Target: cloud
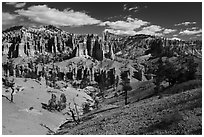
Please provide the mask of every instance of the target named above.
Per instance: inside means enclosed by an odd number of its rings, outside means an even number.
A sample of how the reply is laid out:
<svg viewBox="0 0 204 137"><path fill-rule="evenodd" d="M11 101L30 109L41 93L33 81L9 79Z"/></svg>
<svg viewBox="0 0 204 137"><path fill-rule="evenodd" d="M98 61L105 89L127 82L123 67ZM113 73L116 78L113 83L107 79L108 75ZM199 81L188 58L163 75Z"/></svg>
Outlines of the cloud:
<svg viewBox="0 0 204 137"><path fill-rule="evenodd" d="M158 25L150 25L150 22L145 21L135 18L127 17L126 20L110 21L106 21L99 24L101 26L106 26L106 29L103 31L107 31L114 34L119 35L129 35L144 34L148 35L163 36L165 34L169 34L174 32L178 30L174 29L166 29Z"/></svg>
<svg viewBox="0 0 204 137"><path fill-rule="evenodd" d="M112 29L108 28L110 29L105 29L104 32L105 32L109 31L107 32L112 33L116 35L134 35L137 33L135 31L131 30L120 30Z"/></svg>
<svg viewBox="0 0 204 137"><path fill-rule="evenodd" d="M123 7L123 11L127 11L125 10L129 11L132 11L137 12L139 10L139 6L128 6L128 4L124 4Z"/></svg>
<svg viewBox="0 0 204 137"><path fill-rule="evenodd" d="M18 15L11 14L7 12L3 12L2 15L2 25L6 25L14 23L17 16Z"/></svg>
<svg viewBox="0 0 204 137"><path fill-rule="evenodd" d="M119 30L124 30L128 31L126 30L130 30L132 31L141 27L142 26L148 25L149 23L150 22L139 20L141 19L134 18L136 19L134 19L130 17L128 17L126 21L121 21L121 20L113 22L109 21L107 21L100 23L100 26L107 26L112 29Z"/></svg>
<svg viewBox="0 0 204 137"><path fill-rule="evenodd" d="M180 34L185 35L193 35L197 34L202 33L202 29L198 29L200 30L191 30L193 31L189 30L185 30L178 33Z"/></svg>
<svg viewBox="0 0 204 137"><path fill-rule="evenodd" d="M177 31L176 29L166 29L162 32L165 34L169 34Z"/></svg>
<svg viewBox="0 0 204 137"><path fill-rule="evenodd" d="M134 11L134 12L138 11L139 7L137 6L133 7L128 8L128 11Z"/></svg>
<svg viewBox="0 0 204 137"><path fill-rule="evenodd" d="M184 22L182 23L176 24L173 26L181 26L182 25L187 26L192 24L196 24L196 22Z"/></svg>
<svg viewBox="0 0 204 137"><path fill-rule="evenodd" d="M11 5L17 8L21 8L25 6L27 4L24 2L8 2L5 4L10 5Z"/></svg>
<svg viewBox="0 0 204 137"><path fill-rule="evenodd" d="M76 26L91 25L100 23L101 21L91 17L85 13L81 12L73 11L75 10L66 9L62 11L58 11L60 10L54 8L50 8L46 5L38 5L36 6L32 6L30 7L26 10L23 9L14 11L17 12L19 15L27 17L32 21L33 21L44 24L49 24L59 26Z"/></svg>
<svg viewBox="0 0 204 137"><path fill-rule="evenodd" d="M198 30L200 28L196 27L192 27L190 28L186 28L186 30Z"/></svg>
<svg viewBox="0 0 204 137"><path fill-rule="evenodd" d="M138 6L131 7L126 4L124 4L123 7L123 11L127 11L125 10L129 11L133 11L136 12L140 9L139 8Z"/></svg>
<svg viewBox="0 0 204 137"><path fill-rule="evenodd" d="M123 6L123 10L126 10L127 8L127 4L124 4Z"/></svg>
<svg viewBox="0 0 204 137"><path fill-rule="evenodd" d="M161 36L163 35L162 30L165 30L161 26L155 25L146 26L150 24L150 22L140 20L136 18L127 17L126 21L121 21L121 20L113 22L107 21L100 23L100 26L105 26L109 27L107 28L103 31L107 31L114 34L119 35L132 35L141 34L152 35ZM140 31L135 31L138 30Z"/></svg>
<svg viewBox="0 0 204 137"><path fill-rule="evenodd" d="M7 5L13 5L17 4L17 2L6 2Z"/></svg>
<svg viewBox="0 0 204 137"><path fill-rule="evenodd" d="M153 25L145 27L144 26L143 30L149 30L153 32L158 32L163 30L164 29L160 26L156 25Z"/></svg>
<svg viewBox="0 0 204 137"><path fill-rule="evenodd" d="M178 35L179 34L174 34L173 37L177 37Z"/></svg>
<svg viewBox="0 0 204 137"><path fill-rule="evenodd" d="M99 24L100 26L104 26L108 27L103 31L107 31L114 34L119 35L135 35L136 33L135 29L138 29L151 23L148 23L150 22L144 21L136 18L126 17L128 18L124 21L120 20L111 22L112 21L106 21Z"/></svg>
<svg viewBox="0 0 204 137"><path fill-rule="evenodd" d="M137 34L141 34L152 35L160 36L164 35L160 32L164 29L160 26L156 25L152 25L142 28L142 30L138 31Z"/></svg>
<svg viewBox="0 0 204 137"><path fill-rule="evenodd" d="M25 1L24 3L18 3L14 6L17 8L21 8L25 6L26 5Z"/></svg>

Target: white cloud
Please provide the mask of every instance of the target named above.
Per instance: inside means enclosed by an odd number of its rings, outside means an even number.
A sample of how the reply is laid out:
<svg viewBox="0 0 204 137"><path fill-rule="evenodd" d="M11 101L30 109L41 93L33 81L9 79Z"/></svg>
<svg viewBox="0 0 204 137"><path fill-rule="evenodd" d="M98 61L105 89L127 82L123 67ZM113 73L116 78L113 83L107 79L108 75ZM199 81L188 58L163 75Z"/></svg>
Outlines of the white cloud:
<svg viewBox="0 0 204 137"><path fill-rule="evenodd" d="M187 26L192 24L196 24L196 22L182 22L184 23L175 24L175 26L179 26L182 25Z"/></svg>
<svg viewBox="0 0 204 137"><path fill-rule="evenodd" d="M24 2L8 2L5 4L10 5L11 5L17 8L21 8L25 6L27 4Z"/></svg>
<svg viewBox="0 0 204 137"><path fill-rule="evenodd" d="M130 11L132 11L137 12L139 8L138 6L133 6L135 7L129 6L127 5L129 4L124 4L123 7L124 12L125 10Z"/></svg>
<svg viewBox="0 0 204 137"><path fill-rule="evenodd" d="M137 11L139 7L137 6L133 7L128 8L128 11L133 11L131 10Z"/></svg>
<svg viewBox="0 0 204 137"><path fill-rule="evenodd" d="M164 29L160 26L156 25L153 25L145 27L144 26L143 30L149 30L153 32L158 32L163 30Z"/></svg>
<svg viewBox="0 0 204 137"><path fill-rule="evenodd" d="M128 18L124 21L120 20L111 22L112 21L106 21L99 24L101 26L106 26L106 29L103 31L107 31L114 34L119 35L129 35L144 34L148 35L163 36L163 34L167 34L172 33L178 30L173 29L169 29L161 28L163 27L156 25L154 25L146 26L150 24L150 22L144 21L136 18L126 17Z"/></svg>
<svg viewBox="0 0 204 137"><path fill-rule="evenodd" d="M197 34L202 33L202 29L198 29L200 30L191 30L193 31L189 30L185 30L178 33L180 34L185 35L193 35Z"/></svg>
<svg viewBox="0 0 204 137"><path fill-rule="evenodd" d="M5 12L3 12L2 15L2 24L5 25L11 24L14 23L15 19L16 19L17 15L12 14Z"/></svg>
<svg viewBox="0 0 204 137"><path fill-rule="evenodd" d="M144 27L143 29L137 32L137 34L141 34L152 35L160 36L164 35L160 32L164 29L160 26L156 25L152 25L150 26Z"/></svg>
<svg viewBox="0 0 204 137"><path fill-rule="evenodd" d="M126 10L127 8L127 4L124 4L123 6L123 10Z"/></svg>
<svg viewBox="0 0 204 137"><path fill-rule="evenodd" d="M27 4L24 2L22 3L18 3L14 6L17 8L21 8L25 6Z"/></svg>
<svg viewBox="0 0 204 137"><path fill-rule="evenodd" d="M106 21L102 23L100 23L100 26L107 26L112 29L119 30L127 30L125 31L130 30L132 31L141 27L141 26L145 26L145 25L149 24L149 22L143 21L136 18L134 19L130 17L128 17L126 21L121 21L121 20L113 22L107 21Z"/></svg>
<svg viewBox="0 0 204 137"><path fill-rule="evenodd" d="M162 32L165 34L169 34L177 31L176 29L166 29Z"/></svg>
<svg viewBox="0 0 204 137"><path fill-rule="evenodd" d="M173 37L177 37L178 35L179 34L174 34Z"/></svg>
<svg viewBox="0 0 204 137"><path fill-rule="evenodd" d="M69 10L67 9L63 11L59 11L58 9L52 8L47 7L47 5L38 5L36 6L32 6L30 7L26 10L20 9L22 10L18 10L14 11L16 12L20 15L27 17L31 20L40 23L45 24L49 24L59 26L79 26L97 24L101 22L102 21L93 18L86 14L86 13L74 11L75 10Z"/></svg>
<svg viewBox="0 0 204 137"><path fill-rule="evenodd" d="M106 26L107 28L104 30L114 34L119 35L134 35L137 33L133 30L141 28L143 26L145 26L149 24L149 22L140 20L136 18L127 17L126 21L123 21L119 20L114 22L108 21L103 22L98 25L102 26Z"/></svg>
<svg viewBox="0 0 204 137"><path fill-rule="evenodd" d="M143 26L145 26L149 24L149 22L140 20L136 18L126 17L128 18L124 21L120 20L111 22L112 21L106 21L99 24L100 26L104 26L108 27L103 31L107 31L114 34L119 35L134 35L137 33L133 30L141 28Z"/></svg>
<svg viewBox="0 0 204 137"><path fill-rule="evenodd" d="M161 36L163 35L161 31L165 29L160 26L156 25L152 25L148 26L147 25L151 24L149 22L140 20L136 18L134 19L130 17L128 17L126 21L117 21L113 22L107 21L100 24L102 26L107 26L108 28L104 30L114 34L119 35L132 35L141 34L152 35ZM140 31L136 31L136 30L141 29ZM145 27L146 25L148 27Z"/></svg>
<svg viewBox="0 0 204 137"><path fill-rule="evenodd" d="M7 5L13 5L17 4L17 2L6 2Z"/></svg>
<svg viewBox="0 0 204 137"><path fill-rule="evenodd" d="M112 33L116 35L134 35L137 33L135 31L131 30L120 30L112 29L108 28L110 29L105 29L104 32L109 31L107 32Z"/></svg>

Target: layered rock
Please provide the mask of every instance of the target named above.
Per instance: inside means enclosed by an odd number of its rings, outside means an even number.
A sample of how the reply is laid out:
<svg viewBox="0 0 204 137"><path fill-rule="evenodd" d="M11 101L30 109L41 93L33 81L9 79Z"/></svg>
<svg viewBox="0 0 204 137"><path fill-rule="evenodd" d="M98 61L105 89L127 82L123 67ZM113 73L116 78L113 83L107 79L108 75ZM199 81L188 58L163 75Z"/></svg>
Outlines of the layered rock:
<svg viewBox="0 0 204 137"><path fill-rule="evenodd" d="M71 55L74 57L90 56L98 60L103 60L104 56L104 53L108 53L112 56L109 58L114 59L113 43L111 43L110 38L105 35L108 39L102 39L99 37L95 35L79 35L71 34L53 26L49 25L50 26L45 26L41 28L25 28L21 26L8 29L4 31L3 32L3 55L8 55L9 58L24 57L29 56L33 57L37 54L58 54L67 53Z"/></svg>

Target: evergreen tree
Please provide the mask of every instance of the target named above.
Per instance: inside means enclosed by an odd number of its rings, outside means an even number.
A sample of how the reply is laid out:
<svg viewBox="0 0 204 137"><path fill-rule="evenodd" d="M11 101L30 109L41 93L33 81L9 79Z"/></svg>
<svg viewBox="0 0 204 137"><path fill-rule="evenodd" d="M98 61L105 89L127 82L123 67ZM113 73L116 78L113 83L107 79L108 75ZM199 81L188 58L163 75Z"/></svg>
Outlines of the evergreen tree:
<svg viewBox="0 0 204 137"><path fill-rule="evenodd" d="M173 86L175 84L181 83L186 81L195 79L196 77L196 75L198 64L197 64L192 56L181 56L183 57L178 57L176 60L172 61L171 61L168 59L162 61L162 57L160 57L156 63L155 63L153 68L151 68L153 73L156 77L154 79L155 88L155 92L156 94L160 94L162 85L160 84L164 81L165 81L169 83L169 86Z"/></svg>

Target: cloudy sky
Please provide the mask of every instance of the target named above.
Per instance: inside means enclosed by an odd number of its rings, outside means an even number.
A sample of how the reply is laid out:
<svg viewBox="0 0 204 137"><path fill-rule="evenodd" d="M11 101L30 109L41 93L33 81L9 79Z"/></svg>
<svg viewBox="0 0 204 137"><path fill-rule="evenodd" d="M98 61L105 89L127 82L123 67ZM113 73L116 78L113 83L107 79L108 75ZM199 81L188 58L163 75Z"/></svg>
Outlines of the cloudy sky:
<svg viewBox="0 0 204 137"><path fill-rule="evenodd" d="M202 3L198 2L192 3L193 2L172 3L174 2L169 3L165 2L164 3L158 2L145 3L141 2L101 2L93 3L87 2L67 3L63 2L53 3L49 2L45 3L39 2L41 3L34 2L30 3L26 2L13 2L9 3L5 1L2 5L2 20L3 30L7 28L15 25L34 26L39 26L48 24L52 24L72 33L82 34L87 33L93 33L101 35L103 31L108 31L115 34L123 34L127 35L144 34L155 35L172 38L177 38L185 40L190 40L201 39L202 33Z"/></svg>

